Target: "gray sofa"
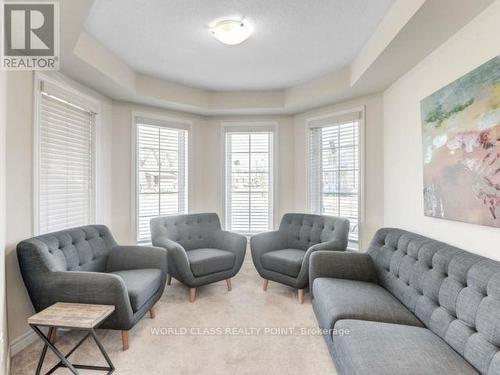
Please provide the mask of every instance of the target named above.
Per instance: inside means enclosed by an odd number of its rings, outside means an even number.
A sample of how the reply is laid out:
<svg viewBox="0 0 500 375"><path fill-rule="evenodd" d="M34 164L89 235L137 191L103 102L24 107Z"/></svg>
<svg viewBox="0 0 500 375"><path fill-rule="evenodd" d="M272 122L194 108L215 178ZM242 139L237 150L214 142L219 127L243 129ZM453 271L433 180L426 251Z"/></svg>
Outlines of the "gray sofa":
<svg viewBox="0 0 500 375"><path fill-rule="evenodd" d="M309 283L309 258L312 253L319 250L344 251L348 243L349 222L347 219L329 216L295 213L288 213L283 216L278 231L262 233L251 237L250 243L253 262L259 274L264 279L263 290L267 289L269 279L298 289L298 297L299 303L303 303L304 289Z"/></svg>
<svg viewBox="0 0 500 375"><path fill-rule="evenodd" d="M367 253L351 253L317 252L311 257L310 272L310 282L312 286L313 306L320 327L326 331L324 336L339 373L347 375L372 375L429 374L450 375L466 374L500 375L500 263L425 237L398 229L381 229L376 234Z"/></svg>
<svg viewBox="0 0 500 375"><path fill-rule="evenodd" d="M161 248L141 246L118 246L108 228L101 225L90 225L43 235L19 242L17 252L21 273L34 307L37 312L57 302L66 302L115 305L115 312L99 327L122 331L123 349L128 349L128 331L149 311L153 319L154 315L153 305L161 298L165 286L167 273L167 252Z"/></svg>
<svg viewBox="0 0 500 375"><path fill-rule="evenodd" d="M242 235L222 230L218 215L214 213L202 213L173 216L168 216L153 218L150 223L153 245L167 249L169 261L168 266L168 284L170 284L171 276L190 288L190 297L191 303L195 301L197 287L220 281L226 280L228 290L231 290L231 280L240 270L246 253L247 239Z"/></svg>

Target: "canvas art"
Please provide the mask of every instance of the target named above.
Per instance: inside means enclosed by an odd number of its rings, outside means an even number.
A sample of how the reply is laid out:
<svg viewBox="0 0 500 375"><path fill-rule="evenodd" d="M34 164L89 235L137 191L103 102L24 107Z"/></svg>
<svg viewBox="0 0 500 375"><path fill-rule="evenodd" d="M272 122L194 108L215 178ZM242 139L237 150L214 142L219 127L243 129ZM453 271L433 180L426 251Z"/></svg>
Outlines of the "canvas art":
<svg viewBox="0 0 500 375"><path fill-rule="evenodd" d="M427 216L491 226L500 227L500 56L498 56L422 100L421 104L424 175L424 211Z"/></svg>

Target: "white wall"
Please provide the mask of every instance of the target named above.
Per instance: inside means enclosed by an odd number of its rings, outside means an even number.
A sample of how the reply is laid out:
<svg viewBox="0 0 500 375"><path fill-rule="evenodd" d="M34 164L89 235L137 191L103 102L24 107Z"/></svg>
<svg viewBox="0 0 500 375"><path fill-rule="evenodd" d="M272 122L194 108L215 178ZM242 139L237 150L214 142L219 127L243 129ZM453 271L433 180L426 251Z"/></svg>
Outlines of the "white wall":
<svg viewBox="0 0 500 375"><path fill-rule="evenodd" d="M307 169L308 157L306 153L306 143L308 139L306 132L306 122L310 118L364 106L365 110L365 191L364 220L361 224L360 250L365 250L376 230L382 226L384 205L384 188L383 173L384 169L383 150L382 146L384 129L383 104L381 95L373 95L330 106L323 107L313 111L309 111L296 116L294 120L295 130L294 135L295 143L294 196L295 210L299 212L307 212L308 205L307 188Z"/></svg>
<svg viewBox="0 0 500 375"><path fill-rule="evenodd" d="M33 236L33 103L33 88L34 78L32 72L8 72L7 77L9 90L7 98L6 157L6 194L8 198L6 204L6 217L8 218L6 226L6 273L7 295L8 327L11 349L14 353L33 337L25 320L33 313L33 308L28 296L20 273L15 249L18 242L22 240ZM100 171L98 178L99 199L98 203L100 216L97 221L106 224L111 224L111 152L112 148L111 119L111 101L83 87L79 87L85 92L99 99L101 106L100 116L101 120L97 135L99 139Z"/></svg>
<svg viewBox="0 0 500 375"><path fill-rule="evenodd" d="M423 171L421 137L420 100L472 70L500 53L500 35L499 31L500 9L500 0L496 2L390 87L384 94L384 115L385 119L384 138L385 183L384 202L384 225L389 226L396 226L423 234L489 257L500 259L500 251L498 245L500 241L500 229L425 217L423 211Z"/></svg>
<svg viewBox="0 0 500 375"><path fill-rule="evenodd" d="M7 320L6 311L6 304L5 291L6 287L5 280L5 228L5 167L5 159L6 155L5 148L6 107L7 87L7 72L0 70L0 374L7 373L9 359L8 352Z"/></svg>
<svg viewBox="0 0 500 375"><path fill-rule="evenodd" d="M8 181L6 188L7 199L6 210L7 223L6 228L6 270L7 298L9 337L11 345L19 338L25 335L29 330L26 320L33 310L20 274L15 249L16 244L20 241L33 235L32 228L32 153L33 83L33 74L29 72L9 72L7 76L9 90L7 98L6 157L6 181Z"/></svg>

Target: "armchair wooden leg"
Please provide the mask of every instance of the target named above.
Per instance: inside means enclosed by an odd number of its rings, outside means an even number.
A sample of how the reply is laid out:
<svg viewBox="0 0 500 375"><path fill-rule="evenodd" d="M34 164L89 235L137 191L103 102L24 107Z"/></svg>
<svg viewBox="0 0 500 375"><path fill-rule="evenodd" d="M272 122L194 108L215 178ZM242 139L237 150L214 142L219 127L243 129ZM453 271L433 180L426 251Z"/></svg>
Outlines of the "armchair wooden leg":
<svg viewBox="0 0 500 375"><path fill-rule="evenodd" d="M298 302L301 304L303 304L304 300L304 289L298 289Z"/></svg>
<svg viewBox="0 0 500 375"><path fill-rule="evenodd" d="M269 280L265 279L264 278L263 286L263 290L266 291L267 291L268 284Z"/></svg>
<svg viewBox="0 0 500 375"><path fill-rule="evenodd" d="M195 302L196 292L196 288L190 288L190 301L191 303Z"/></svg>
<svg viewBox="0 0 500 375"><path fill-rule="evenodd" d="M153 319L154 319L156 315L155 312L155 308L156 307L152 306L149 311L150 315L150 318Z"/></svg>
<svg viewBox="0 0 500 375"><path fill-rule="evenodd" d="M229 278L230 279L226 279L227 287L228 291L231 291L232 290L231 279Z"/></svg>
<svg viewBox="0 0 500 375"><path fill-rule="evenodd" d="M167 274L167 285L171 285L171 282L172 278L170 274Z"/></svg>
<svg viewBox="0 0 500 375"><path fill-rule="evenodd" d="M129 349L129 331L124 331L126 330L122 331L122 343L123 351L125 351Z"/></svg>

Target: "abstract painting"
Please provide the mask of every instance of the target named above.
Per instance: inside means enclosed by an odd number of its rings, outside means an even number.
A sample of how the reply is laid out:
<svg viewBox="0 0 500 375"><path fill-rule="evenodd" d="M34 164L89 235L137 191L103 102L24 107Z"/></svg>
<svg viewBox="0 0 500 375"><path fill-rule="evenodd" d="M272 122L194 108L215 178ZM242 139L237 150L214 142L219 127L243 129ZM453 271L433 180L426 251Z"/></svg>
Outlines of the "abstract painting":
<svg viewBox="0 0 500 375"><path fill-rule="evenodd" d="M500 56L497 56L421 101L422 137L423 145L424 211L427 216L490 226L500 227Z"/></svg>

